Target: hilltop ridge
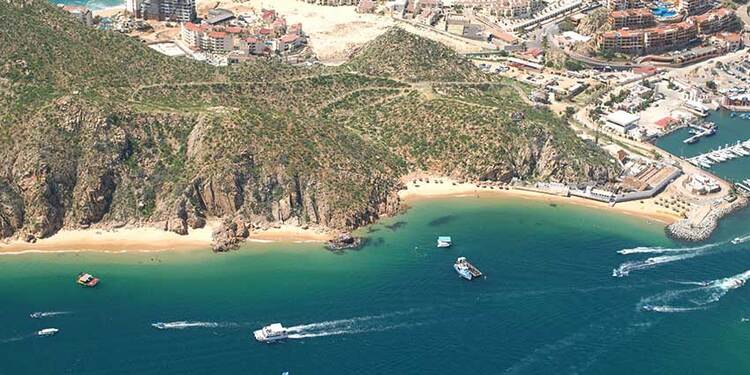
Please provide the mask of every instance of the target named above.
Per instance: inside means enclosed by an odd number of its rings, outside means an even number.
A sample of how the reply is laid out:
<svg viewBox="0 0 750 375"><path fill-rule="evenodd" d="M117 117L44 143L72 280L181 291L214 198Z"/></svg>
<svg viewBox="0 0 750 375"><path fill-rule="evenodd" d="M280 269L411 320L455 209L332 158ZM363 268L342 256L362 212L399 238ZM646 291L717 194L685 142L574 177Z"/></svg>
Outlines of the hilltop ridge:
<svg viewBox="0 0 750 375"><path fill-rule="evenodd" d="M126 36L86 29L43 0L0 2L0 85L3 125L0 140L0 238L19 237L31 240L52 235L62 228L155 224L181 235L215 217L225 220L217 249L230 247L252 230L277 223L318 226L338 230L351 230L398 210L399 178L417 169L469 180L511 180L605 181L613 175L614 164L602 151L579 140L562 120L547 110L528 106L510 82L494 81L448 48L398 29L391 30L359 51L348 64L338 67L296 67L261 61L223 68L162 56ZM511 116L519 110L526 115L520 122ZM10 18L23 20L21 25L6 21Z"/></svg>

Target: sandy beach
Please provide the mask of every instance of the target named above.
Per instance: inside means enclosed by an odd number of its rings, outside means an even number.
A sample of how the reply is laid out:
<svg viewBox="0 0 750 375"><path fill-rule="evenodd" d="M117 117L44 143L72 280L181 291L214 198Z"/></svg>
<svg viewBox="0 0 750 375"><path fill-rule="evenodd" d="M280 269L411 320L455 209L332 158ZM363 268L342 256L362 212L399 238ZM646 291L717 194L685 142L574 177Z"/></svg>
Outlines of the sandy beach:
<svg viewBox="0 0 750 375"><path fill-rule="evenodd" d="M154 227L147 227L108 229L62 230L50 238L40 239L35 244L18 240L0 244L0 255L35 253L70 252L92 251L109 253L179 251L207 249L211 247L213 230L219 223L215 221L211 221L203 228L190 230L189 234L183 236ZM398 193L406 204L418 200L442 197L462 197L524 199L553 203L570 204L605 210L617 214L622 214L644 218L666 225L680 219L676 214L656 205L654 199L624 203L611 207L606 204L576 197L565 197L514 188L509 190L475 183L460 182L450 178L423 174L411 174L402 179L406 188ZM247 240L249 247L254 243L283 242L288 243L323 243L334 237L335 233L319 228L304 229L294 225L280 224L264 230L251 232Z"/></svg>
<svg viewBox="0 0 750 375"><path fill-rule="evenodd" d="M668 225L680 219L676 214L656 205L654 199L621 203L612 207L607 204L577 197L567 197L513 188L508 190L497 187L492 187L474 183L460 182L450 178L423 174L411 174L401 180L407 188L398 194L404 202L440 197L496 197L500 198L505 197L513 199L526 199L554 203L564 203L606 210L618 214L622 214L644 218Z"/></svg>
<svg viewBox="0 0 750 375"><path fill-rule="evenodd" d="M124 228L114 229L62 230L50 238L39 239L36 243L29 243L19 240L4 243L0 242L0 255L32 253L73 252L89 251L111 253L140 252L179 251L205 249L209 251L212 241L212 231L217 226L217 222L211 222L203 228L191 230L188 235L180 235L153 227ZM310 242L322 243L332 238L333 234L317 229L304 229L290 225L282 225L262 231L252 231L247 243L259 242L263 243L272 242L305 243Z"/></svg>

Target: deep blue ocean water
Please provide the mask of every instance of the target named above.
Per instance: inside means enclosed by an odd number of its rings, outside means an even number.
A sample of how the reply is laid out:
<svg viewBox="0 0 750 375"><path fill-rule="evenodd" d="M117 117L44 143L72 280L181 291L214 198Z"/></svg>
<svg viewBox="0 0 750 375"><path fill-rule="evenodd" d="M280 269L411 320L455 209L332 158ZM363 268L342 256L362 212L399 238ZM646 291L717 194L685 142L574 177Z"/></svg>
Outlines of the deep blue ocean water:
<svg viewBox="0 0 750 375"><path fill-rule="evenodd" d="M407 213L362 230L370 242L361 250L332 253L315 244L250 244L229 254L212 254L207 248L183 253L92 254L88 253L0 255L0 374L282 374L446 374L467 373L506 374L747 374L750 370L750 321L750 288L739 286L750 268L750 242L733 246L727 240L750 233L747 210L727 220L713 240L699 246L675 243L664 236L661 225L600 210L534 201L485 198L447 198L416 202ZM293 328L293 339L271 345L252 341L251 330L276 321ZM451 266L457 256L467 256L487 277L470 282L459 279ZM82 270L96 273L104 281L95 289L81 289L72 280ZM452 235L455 245L448 250L434 247L437 235ZM37 337L32 333L47 326L61 329L55 337ZM66 313L33 320L27 315L35 311ZM612 277L613 268L630 270L627 277ZM155 329L154 323L166 323L166 329Z"/></svg>

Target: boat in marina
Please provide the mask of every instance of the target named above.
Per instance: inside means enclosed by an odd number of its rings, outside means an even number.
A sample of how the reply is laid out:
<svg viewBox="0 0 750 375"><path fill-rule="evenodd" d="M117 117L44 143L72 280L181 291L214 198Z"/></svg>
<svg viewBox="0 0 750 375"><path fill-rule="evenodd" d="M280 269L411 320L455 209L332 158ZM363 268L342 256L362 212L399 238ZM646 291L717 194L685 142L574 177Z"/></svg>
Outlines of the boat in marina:
<svg viewBox="0 0 750 375"><path fill-rule="evenodd" d="M280 323L274 323L264 327L258 330L254 331L254 337L257 341L264 342L272 342L288 338L288 334L287 329L283 327Z"/></svg>
<svg viewBox="0 0 750 375"><path fill-rule="evenodd" d="M55 328L47 328L37 331L37 335L40 336L51 336L57 334L59 331L59 329Z"/></svg>
<svg viewBox="0 0 750 375"><path fill-rule="evenodd" d="M452 244L452 240L450 236L439 236L437 240L437 247L439 248L443 248L450 247Z"/></svg>
<svg viewBox="0 0 750 375"><path fill-rule="evenodd" d="M88 287L94 287L98 284L100 280L92 275L88 273L82 273L84 272L80 273L79 272L76 282L80 285Z"/></svg>
<svg viewBox="0 0 750 375"><path fill-rule="evenodd" d="M482 273L474 266L470 263L468 261L465 257L459 257L454 265L454 268L459 275L461 277L467 280L473 280L474 278L481 277Z"/></svg>

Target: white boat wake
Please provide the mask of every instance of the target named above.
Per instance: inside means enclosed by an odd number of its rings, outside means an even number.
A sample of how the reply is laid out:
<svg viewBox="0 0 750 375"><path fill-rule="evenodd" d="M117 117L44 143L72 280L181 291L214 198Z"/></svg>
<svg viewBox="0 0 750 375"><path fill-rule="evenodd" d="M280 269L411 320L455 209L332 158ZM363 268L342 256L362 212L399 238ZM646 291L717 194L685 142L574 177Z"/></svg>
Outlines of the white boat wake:
<svg viewBox="0 0 750 375"><path fill-rule="evenodd" d="M709 281L704 283L699 287L681 290L672 290L642 299L637 305L637 309L647 311L664 313L685 312L706 309L709 305L718 301L731 290L740 288L745 285L750 277L750 270L744 272L730 277Z"/></svg>
<svg viewBox="0 0 750 375"><path fill-rule="evenodd" d="M162 322L152 323L151 326L160 330L175 329L180 330L190 328L220 328L237 327L241 325L239 323L231 322L213 322L191 321L175 321L173 322Z"/></svg>
<svg viewBox="0 0 750 375"><path fill-rule="evenodd" d="M50 312L36 312L29 314L30 318L36 319L55 316L71 314L73 312L65 311L52 311Z"/></svg>
<svg viewBox="0 0 750 375"><path fill-rule="evenodd" d="M378 332L400 328L412 327L427 324L423 322L413 323L407 323L387 324L387 320L393 317L411 314L416 310L409 310L383 314L319 322L299 325L286 328L290 339L299 339L328 336L352 334L371 332Z"/></svg>
<svg viewBox="0 0 750 375"><path fill-rule="evenodd" d="M613 270L612 277L623 277L628 276L630 272L654 268L661 265L693 258L721 251L723 250L711 251L715 248L728 243L726 242L720 242L718 243L708 244L700 246L684 248L643 247L619 250L618 253L623 254L654 254L677 253L673 255L663 255L651 257L644 260L625 262Z"/></svg>
<svg viewBox="0 0 750 375"><path fill-rule="evenodd" d="M401 328L415 327L427 323L415 323L413 324L404 323L385 326L357 329L352 327L332 330L328 331L324 330L319 332L290 334L287 336L291 339L299 339L319 337L339 335L354 334L372 332L381 332Z"/></svg>
<svg viewBox="0 0 750 375"><path fill-rule="evenodd" d="M617 268L613 269L612 276L615 277L623 277L628 276L630 272L654 268L660 265L688 259L704 255L704 252L692 252L679 255L668 255L653 257L640 261L630 261L623 263Z"/></svg>
<svg viewBox="0 0 750 375"><path fill-rule="evenodd" d="M616 252L623 255L636 254L652 254L675 253L679 253L700 251L710 249L718 246L724 244L724 242L719 243L709 244L699 246L682 248L667 248L658 246L652 247L647 247L645 246L623 249Z"/></svg>

